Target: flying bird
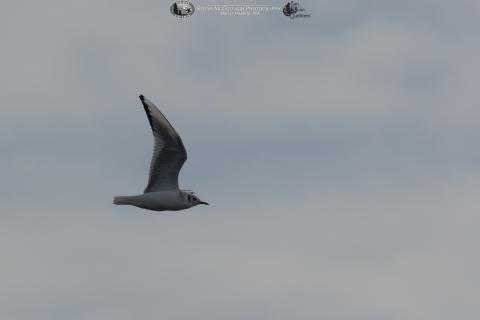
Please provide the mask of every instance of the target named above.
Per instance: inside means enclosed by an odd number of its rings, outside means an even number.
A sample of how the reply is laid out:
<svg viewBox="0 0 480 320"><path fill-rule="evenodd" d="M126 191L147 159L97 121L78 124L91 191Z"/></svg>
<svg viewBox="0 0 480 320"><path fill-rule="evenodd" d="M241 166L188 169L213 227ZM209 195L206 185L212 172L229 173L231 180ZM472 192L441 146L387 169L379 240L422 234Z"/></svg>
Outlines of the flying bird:
<svg viewBox="0 0 480 320"><path fill-rule="evenodd" d="M130 205L150 210L159 211L164 211L169 210L174 211L187 209L200 204L208 205L208 203L200 200L192 191L179 189L178 178L179 173L183 165L187 158L187 152L180 137L173 127L155 105L142 95L139 95L140 99L142 103L152 130L154 138L154 144L153 155L150 166L149 176L149 180L143 194L131 196L115 196L113 202L115 205Z"/></svg>

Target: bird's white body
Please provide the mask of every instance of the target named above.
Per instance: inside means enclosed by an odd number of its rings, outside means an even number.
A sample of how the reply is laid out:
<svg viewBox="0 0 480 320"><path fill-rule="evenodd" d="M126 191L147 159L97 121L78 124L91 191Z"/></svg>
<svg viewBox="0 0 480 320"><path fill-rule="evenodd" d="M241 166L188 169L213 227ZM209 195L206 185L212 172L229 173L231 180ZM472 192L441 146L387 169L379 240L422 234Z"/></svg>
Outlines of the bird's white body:
<svg viewBox="0 0 480 320"><path fill-rule="evenodd" d="M179 190L177 191L162 191L146 193L133 196L118 196L114 198L114 203L120 205L130 205L150 210L159 211L176 211L190 208L195 205L195 204L188 200L189 193Z"/></svg>
<svg viewBox="0 0 480 320"><path fill-rule="evenodd" d="M131 196L118 196L114 197L113 203L119 205L130 205L150 210L159 211L176 211L190 208L199 204L209 204L202 201L191 192L179 189L178 178L180 170L187 158L186 150L180 137L173 127L159 110L147 99L141 94L140 99L144 108L152 130L154 138L154 146L153 155L150 167L149 180L143 194Z"/></svg>

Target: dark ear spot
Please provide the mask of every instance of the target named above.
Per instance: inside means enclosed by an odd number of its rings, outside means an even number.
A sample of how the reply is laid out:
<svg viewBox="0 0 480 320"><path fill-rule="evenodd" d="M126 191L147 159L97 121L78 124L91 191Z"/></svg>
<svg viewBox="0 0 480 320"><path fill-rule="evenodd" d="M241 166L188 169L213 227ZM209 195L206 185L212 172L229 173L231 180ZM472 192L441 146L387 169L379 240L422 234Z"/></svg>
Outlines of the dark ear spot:
<svg viewBox="0 0 480 320"><path fill-rule="evenodd" d="M190 195L187 195L187 198L190 203L192 200L192 199Z"/></svg>

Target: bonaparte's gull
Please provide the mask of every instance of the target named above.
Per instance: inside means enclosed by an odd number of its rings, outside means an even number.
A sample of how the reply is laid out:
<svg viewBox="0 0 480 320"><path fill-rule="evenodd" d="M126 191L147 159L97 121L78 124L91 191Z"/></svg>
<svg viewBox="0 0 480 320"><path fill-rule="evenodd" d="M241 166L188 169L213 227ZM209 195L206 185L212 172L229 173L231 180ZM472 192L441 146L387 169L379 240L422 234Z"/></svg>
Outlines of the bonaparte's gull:
<svg viewBox="0 0 480 320"><path fill-rule="evenodd" d="M171 210L176 211L190 208L199 204L209 205L205 202L200 200L192 191L182 190L179 189L178 176L182 166L187 158L186 150L180 137L172 126L162 113L156 108L157 107L142 95L140 95L140 99L143 105L153 132L154 140L153 156L151 161L148 184L143 194L132 196L114 196L113 203L119 205L131 205L150 210L160 211Z"/></svg>

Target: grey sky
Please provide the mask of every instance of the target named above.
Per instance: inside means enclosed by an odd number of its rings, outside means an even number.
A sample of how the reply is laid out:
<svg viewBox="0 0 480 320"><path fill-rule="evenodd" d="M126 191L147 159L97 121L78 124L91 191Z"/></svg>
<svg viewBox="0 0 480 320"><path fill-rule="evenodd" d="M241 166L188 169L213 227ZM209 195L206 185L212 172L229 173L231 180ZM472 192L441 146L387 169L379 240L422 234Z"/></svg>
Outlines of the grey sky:
<svg viewBox="0 0 480 320"><path fill-rule="evenodd" d="M480 182L478 141L480 49L478 38L480 4L475 1L300 1L312 18L291 20L278 13L255 17L222 17L195 13L190 19L177 19L168 12L169 3L157 1L3 1L0 16L1 45L0 190L0 319L18 320L239 319L431 320L479 318L478 196ZM153 140L138 97L141 92L158 105L182 136L190 157L180 175L181 187L195 190L210 206L177 213L153 214L134 208L112 206L112 195L140 193L145 187ZM196 6L222 2L194 1ZM276 1L258 3L284 5Z"/></svg>

